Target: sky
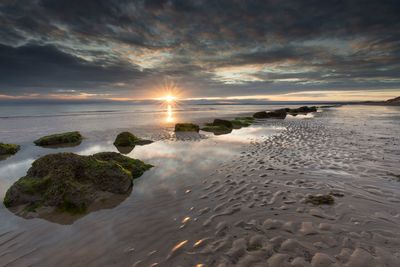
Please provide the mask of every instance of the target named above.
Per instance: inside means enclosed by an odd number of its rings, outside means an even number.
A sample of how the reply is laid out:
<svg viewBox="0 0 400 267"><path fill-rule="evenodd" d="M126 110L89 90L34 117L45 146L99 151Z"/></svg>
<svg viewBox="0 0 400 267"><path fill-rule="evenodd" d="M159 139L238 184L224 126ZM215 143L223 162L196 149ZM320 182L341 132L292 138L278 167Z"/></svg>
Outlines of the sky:
<svg viewBox="0 0 400 267"><path fill-rule="evenodd" d="M115 0L1 0L0 5L0 99L97 99L122 100L159 98L164 94L173 94L182 99L222 99L317 100L377 100L386 99L400 95L400 1L338 0L265 0L261 1L217 0L145 0L141 1Z"/></svg>

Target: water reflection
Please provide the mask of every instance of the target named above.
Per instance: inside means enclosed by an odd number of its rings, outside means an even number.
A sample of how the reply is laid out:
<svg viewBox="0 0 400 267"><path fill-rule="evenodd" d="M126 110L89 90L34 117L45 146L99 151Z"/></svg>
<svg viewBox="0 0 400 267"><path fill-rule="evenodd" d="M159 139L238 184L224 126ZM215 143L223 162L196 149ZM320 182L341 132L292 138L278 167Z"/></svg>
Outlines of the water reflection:
<svg viewBox="0 0 400 267"><path fill-rule="evenodd" d="M165 120L167 123L171 123L174 122L173 111L172 106L173 105L169 104L167 106L166 116L167 115Z"/></svg>
<svg viewBox="0 0 400 267"><path fill-rule="evenodd" d="M116 146L117 149L120 153L125 155L130 153L135 147L136 146Z"/></svg>
<svg viewBox="0 0 400 267"><path fill-rule="evenodd" d="M72 148L63 148L58 151L73 152L82 155L89 155L106 151L117 151L126 154L130 157L142 160L155 166L144 174L142 178L134 180L134 201L139 201L161 195L173 197L179 192L190 192L187 187L199 182L199 177L208 176L224 162L239 154L244 144L249 143L261 137L275 133L281 129L262 126L253 126L234 131L230 134L222 136L205 135L193 142L194 138L187 138L191 141L177 139L160 141L144 146L136 146L132 151L132 148L122 148L116 148L111 141L103 142L84 142L80 147ZM32 145L25 150L19 156L25 159L21 161L16 158L0 165L0 172L6 176L0 178L0 197L4 195L6 190L20 177L24 176L34 159L52 152ZM69 218L55 214L49 214L41 217L48 221L66 224L73 223L78 219L87 216L76 216ZM89 208L88 213L103 209L114 209L129 196L125 195L109 203L96 203L96 207ZM181 223L186 224L191 218L187 218Z"/></svg>

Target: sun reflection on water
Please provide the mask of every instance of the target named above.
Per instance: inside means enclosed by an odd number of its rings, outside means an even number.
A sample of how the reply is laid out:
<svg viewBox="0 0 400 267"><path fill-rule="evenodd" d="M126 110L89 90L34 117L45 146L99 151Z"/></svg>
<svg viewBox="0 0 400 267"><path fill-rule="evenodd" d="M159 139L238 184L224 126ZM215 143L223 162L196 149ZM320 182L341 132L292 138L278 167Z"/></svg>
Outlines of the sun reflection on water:
<svg viewBox="0 0 400 267"><path fill-rule="evenodd" d="M168 123L170 123L174 122L173 112L172 105L170 104L167 105L166 117L165 121Z"/></svg>

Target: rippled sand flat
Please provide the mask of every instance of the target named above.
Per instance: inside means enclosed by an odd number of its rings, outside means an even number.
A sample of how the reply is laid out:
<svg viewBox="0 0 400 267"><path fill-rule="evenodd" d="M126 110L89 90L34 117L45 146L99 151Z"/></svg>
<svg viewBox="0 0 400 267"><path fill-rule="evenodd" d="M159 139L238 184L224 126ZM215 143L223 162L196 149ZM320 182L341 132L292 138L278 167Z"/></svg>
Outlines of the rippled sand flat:
<svg viewBox="0 0 400 267"><path fill-rule="evenodd" d="M157 166L137 180L129 197L115 208L102 210L88 214L69 225L63 225L40 219L25 220L0 207L0 265L5 266L201 266L357 266L400 266L400 135L399 107L346 107L327 109L312 116L263 121L249 128L235 131L230 135L215 137L207 135L196 140L176 140L172 137L154 143L146 147L135 148L129 155L147 161ZM306 202L308 195L331 194L335 200L333 205L313 205ZM82 154L113 149L110 144L89 144L75 151ZM26 170L32 159L25 159L13 167L3 164L0 168L15 176L14 168ZM8 181L3 178L2 186Z"/></svg>

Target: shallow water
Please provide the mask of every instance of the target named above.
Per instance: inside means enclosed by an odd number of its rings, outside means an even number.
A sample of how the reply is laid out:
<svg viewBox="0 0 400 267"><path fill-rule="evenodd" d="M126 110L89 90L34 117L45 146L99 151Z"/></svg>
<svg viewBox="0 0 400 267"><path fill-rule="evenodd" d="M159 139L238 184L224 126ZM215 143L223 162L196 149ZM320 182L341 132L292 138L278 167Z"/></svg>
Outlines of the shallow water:
<svg viewBox="0 0 400 267"><path fill-rule="evenodd" d="M360 247L377 257L376 261L387 260L386 266L395 266L388 256L378 256L381 248L400 255L400 241L398 237L400 218L400 185L395 175L400 174L399 115L399 107L345 106L306 116L289 117L283 121L275 120L260 122L250 127L233 131L230 135L215 136L207 134L201 138L182 141L175 138L167 126L156 143L144 146L137 146L128 154L157 166L136 180L131 194L114 208L92 212L68 225L64 225L40 219L22 219L0 206L0 265L23 266L85 265L96 266L148 266L156 262L163 266L194 266L199 263L214 266L221 262L227 265L260 266L272 258L266 251L269 244L274 244L274 253L290 255L292 261L297 252L282 245L296 239L303 246L308 247L306 261L320 251L345 265L349 261L333 257L345 248L362 260L368 256L357 256ZM76 148L46 149L29 145L31 137L21 139L25 146L17 155L0 162L0 198L17 178L25 174L33 160L45 154L61 151L71 151L86 155L102 151L117 151L113 144L113 129L98 132L91 128L89 136L96 132L99 138L89 138ZM309 207L300 201L307 193L324 193L330 190L337 190L344 193L344 197L336 199L334 207ZM279 226L266 230L265 220L271 218L292 224L284 229ZM257 234L262 235L264 250L252 251L249 245ZM317 229L320 223L335 224L340 232ZM243 253L241 238L249 247ZM372 253L367 246L375 248Z"/></svg>

